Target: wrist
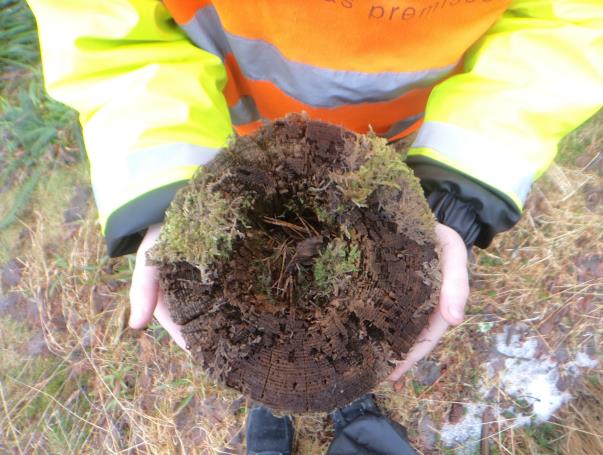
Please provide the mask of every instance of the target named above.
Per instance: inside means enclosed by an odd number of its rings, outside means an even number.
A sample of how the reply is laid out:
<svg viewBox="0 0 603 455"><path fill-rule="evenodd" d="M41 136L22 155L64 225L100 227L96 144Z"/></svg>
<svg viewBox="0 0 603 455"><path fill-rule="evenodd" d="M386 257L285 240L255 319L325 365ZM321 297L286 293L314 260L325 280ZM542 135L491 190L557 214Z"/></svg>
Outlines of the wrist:
<svg viewBox="0 0 603 455"><path fill-rule="evenodd" d="M142 241L138 248L138 251L145 251L149 249L155 242L159 236L161 231L162 223L157 223L149 226L144 234Z"/></svg>
<svg viewBox="0 0 603 455"><path fill-rule="evenodd" d="M461 236L468 247L474 244L481 248L485 248L489 245L496 234L508 230L519 221L521 214L520 209L502 193L473 178L434 160L421 156L412 156L407 159L407 163L413 170L420 181L430 206L441 223L454 229Z"/></svg>
<svg viewBox="0 0 603 455"><path fill-rule="evenodd" d="M454 230L461 238L467 248L471 248L481 232L481 224L475 211L472 205L459 199L452 193L442 190L437 190L425 195L428 203L438 221L442 224Z"/></svg>

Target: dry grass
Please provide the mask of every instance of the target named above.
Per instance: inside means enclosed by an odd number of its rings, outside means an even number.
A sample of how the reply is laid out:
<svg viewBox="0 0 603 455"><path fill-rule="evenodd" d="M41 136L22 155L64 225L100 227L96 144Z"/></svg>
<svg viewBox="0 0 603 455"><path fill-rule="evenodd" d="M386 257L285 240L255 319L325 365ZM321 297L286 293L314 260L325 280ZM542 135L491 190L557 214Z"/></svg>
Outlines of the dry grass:
<svg viewBox="0 0 603 455"><path fill-rule="evenodd" d="M575 400L568 405L560 414L558 418L561 432L559 448L564 455L586 455L603 453L603 438L596 435L601 435L603 425L603 384L600 376L593 375L578 389Z"/></svg>
<svg viewBox="0 0 603 455"><path fill-rule="evenodd" d="M446 368L441 378L434 386L416 393L416 386L410 378L404 390L401 417L408 419L413 413L428 414L436 422L446 419L453 402L472 402L479 385L476 376L481 377L479 347L489 337L478 329L493 323L492 332L513 321L524 321L544 345L545 354L555 354L565 349L570 356L578 352L598 353L601 344L603 305L603 203L595 201L595 193L603 192L603 136L602 132L603 116L600 115L565 141L559 160L564 166L554 165L533 190L522 221L509 233L499 236L487 251L477 251L472 266L472 293L465 323L449 332L434 357ZM490 454L580 453L572 441L596 447L601 444L603 432L596 424L601 418L601 408L590 407L578 418L580 407L591 400L600 400L601 388L591 387L580 393L594 393L589 398L570 402L553 423L524 429L514 428L512 424L500 425L509 429L491 435ZM595 383L600 384L600 368L593 376ZM419 417L415 414L411 421L417 421Z"/></svg>
<svg viewBox="0 0 603 455"><path fill-rule="evenodd" d="M115 453L132 450L147 453L176 453L196 425L199 429L194 444L201 453L209 453L234 431L233 422L218 426L214 420L231 408L236 396L216 388L193 368L186 356L170 343L164 331L155 325L145 332L133 333L126 329L127 311L127 288L132 266L131 258L108 260L97 227L92 220L83 221L74 236L65 243L62 230L53 230L39 215L33 225L26 227L30 243L28 253L21 258L23 269L19 291L36 303L39 326L48 350L28 355L22 353L32 352L31 339L21 329L31 325L33 334L37 324L14 317L5 319L7 333L17 333L2 352L2 384L3 414L0 425L7 433L6 443L21 453L30 453L35 450L41 453ZM197 403L189 417L182 413L192 403ZM211 403L211 412L206 412L203 403Z"/></svg>
<svg viewBox="0 0 603 455"><path fill-rule="evenodd" d="M58 133L41 156L40 178L20 209L17 221L0 230L0 268L13 257L21 272L16 284L4 284L0 297L0 453L152 453L240 453L246 403L240 396L213 383L180 352L156 323L140 334L126 329L128 307L127 294L134 258L108 259L96 221L96 213L89 197L81 197L89 188L86 164L75 152L72 134ZM557 163L535 187L521 222L510 232L500 236L487 251L476 251L472 267L472 294L465 323L449 332L433 356L441 371L434 385L424 386L416 372L407 376L402 392L395 394L384 384L377 392L381 405L408 427L410 436L423 453L448 453L436 442L442 423L448 420L454 403L470 403L476 399L483 375L483 350L493 335L511 322L524 321L539 340L546 354L598 353L603 327L603 113L599 115L567 139ZM496 422L496 430L489 433L482 454L603 454L602 422L603 370L600 364L569 388L574 398L548 423L518 429L510 422ZM324 415L297 419L296 453L313 455L323 453L333 433ZM0 182L0 218L22 193L17 187ZM17 84L9 77L1 88L7 101L0 120L7 119L7 110L18 108ZM15 156L21 158L29 150L19 143L9 150L0 143L0 160ZM3 75L18 74L21 81L36 82L30 70L2 69ZM19 172L19 182L26 182L30 173L26 160ZM66 222L64 211L76 207L76 221ZM13 47L10 56L25 52ZM427 450L433 437L437 448Z"/></svg>

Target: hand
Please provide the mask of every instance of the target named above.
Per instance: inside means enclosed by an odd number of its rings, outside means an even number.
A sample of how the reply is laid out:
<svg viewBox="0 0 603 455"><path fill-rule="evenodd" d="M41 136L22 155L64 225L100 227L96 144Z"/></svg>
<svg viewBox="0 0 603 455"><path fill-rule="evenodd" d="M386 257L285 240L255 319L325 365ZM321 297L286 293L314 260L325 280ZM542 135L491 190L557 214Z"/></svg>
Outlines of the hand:
<svg viewBox="0 0 603 455"><path fill-rule="evenodd" d="M467 252L466 247L462 239L456 231L442 224L437 224L435 231L442 250L441 262L442 276L442 282L439 303L431 315L427 326L421 333L404 360L398 364L387 380L394 382L398 381L416 362L431 352L450 325L458 325L463 321L465 303L469 295L469 290L467 266Z"/></svg>
<svg viewBox="0 0 603 455"><path fill-rule="evenodd" d="M131 328L139 330L145 328L154 316L181 348L185 349L186 344L181 333L181 327L172 320L164 300L163 294L158 282L158 271L157 267L146 265L146 253L154 244L160 233L161 224L156 224L149 227L145 236L137 251L135 268L133 273L130 294L131 310L129 324Z"/></svg>

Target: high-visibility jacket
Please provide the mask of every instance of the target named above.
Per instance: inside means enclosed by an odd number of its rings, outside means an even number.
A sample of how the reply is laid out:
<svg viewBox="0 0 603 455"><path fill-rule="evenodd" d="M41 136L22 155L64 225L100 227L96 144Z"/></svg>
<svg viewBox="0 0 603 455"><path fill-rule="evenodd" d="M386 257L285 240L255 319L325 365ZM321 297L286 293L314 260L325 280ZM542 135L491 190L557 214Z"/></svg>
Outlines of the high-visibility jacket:
<svg viewBox="0 0 603 455"><path fill-rule="evenodd" d="M595 113L603 103L603 0L206 0L29 0L38 22L46 86L51 96L79 110L100 219L113 255L132 249L132 235L159 220L177 188L189 179L197 166L211 160L235 129L242 135L256 128L261 120L277 118L292 112L305 111L311 117L337 123L362 133L370 129L393 140L419 129L410 157L427 159L462 174L500 196L507 204L519 212L531 185L553 159L559 139Z"/></svg>

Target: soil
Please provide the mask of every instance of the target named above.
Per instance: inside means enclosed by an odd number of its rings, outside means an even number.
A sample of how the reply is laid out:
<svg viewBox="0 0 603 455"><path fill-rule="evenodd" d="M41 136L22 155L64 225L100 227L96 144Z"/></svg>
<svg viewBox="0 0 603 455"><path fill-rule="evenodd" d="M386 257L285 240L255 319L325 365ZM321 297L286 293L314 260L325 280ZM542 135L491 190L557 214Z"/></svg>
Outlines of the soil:
<svg viewBox="0 0 603 455"><path fill-rule="evenodd" d="M183 326L183 333L194 359L217 380L274 409L291 413L329 411L354 400L383 380L391 369L390 360L402 358L416 339L434 305L439 287L439 265L433 230L434 221L415 177L410 173L397 153L378 138L358 135L337 126L309 120L299 115L265 125L253 136L238 138L195 177L190 185L176 196L157 247L149 254L149 259L160 266L160 282L173 319ZM191 227L214 209L207 204L218 200L236 216L236 224L224 230L225 223L203 226L205 233ZM203 234L202 242L221 238L213 255L195 252L193 241ZM183 216L191 220L190 226L182 226Z"/></svg>

